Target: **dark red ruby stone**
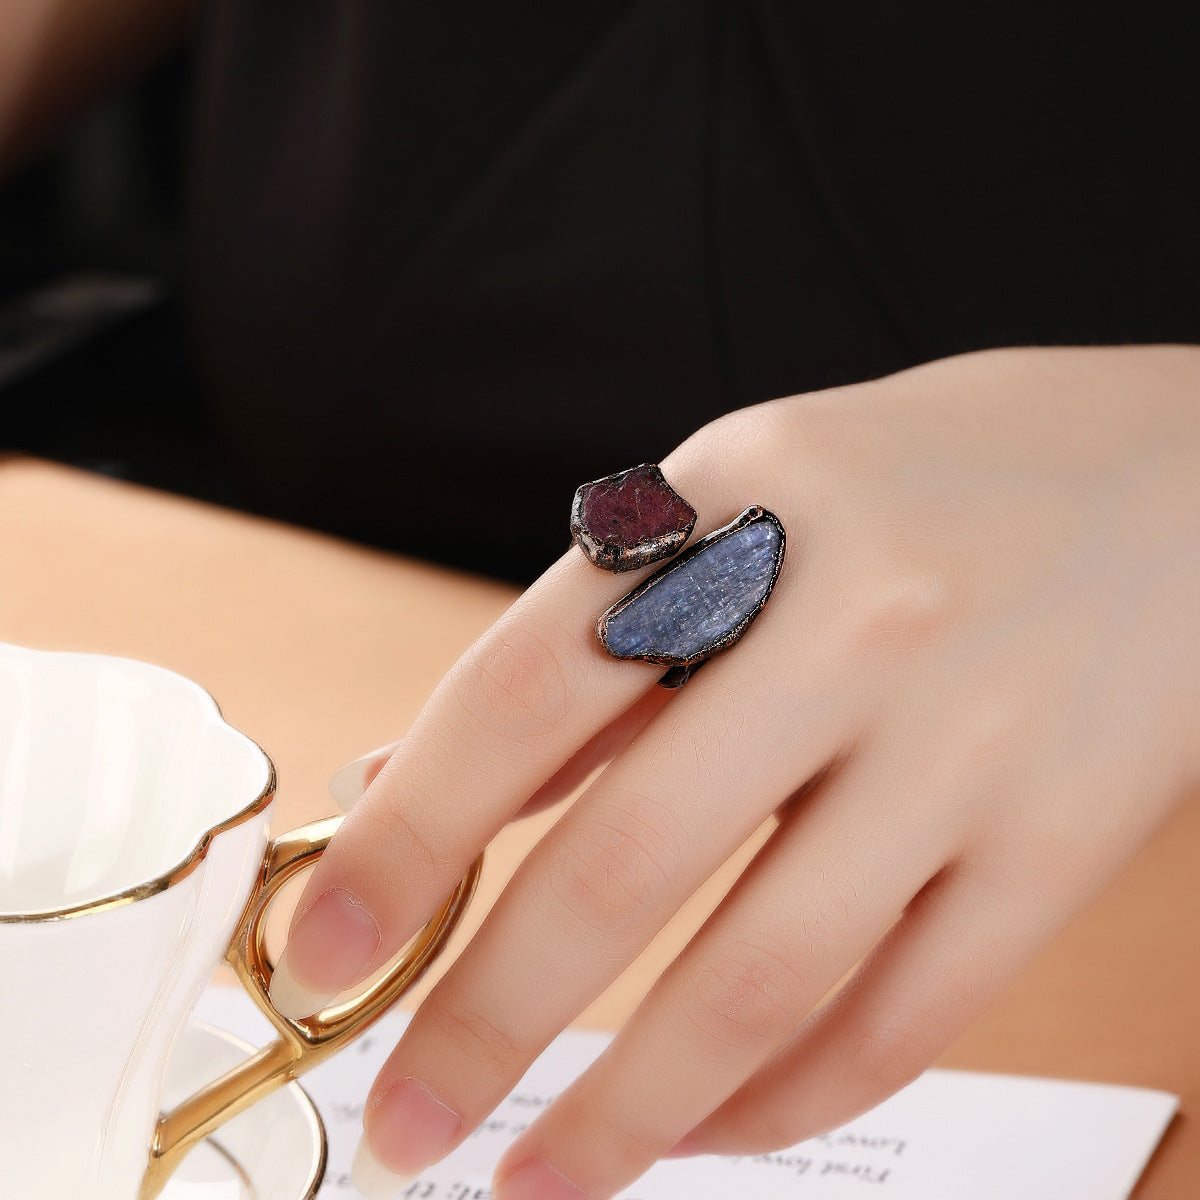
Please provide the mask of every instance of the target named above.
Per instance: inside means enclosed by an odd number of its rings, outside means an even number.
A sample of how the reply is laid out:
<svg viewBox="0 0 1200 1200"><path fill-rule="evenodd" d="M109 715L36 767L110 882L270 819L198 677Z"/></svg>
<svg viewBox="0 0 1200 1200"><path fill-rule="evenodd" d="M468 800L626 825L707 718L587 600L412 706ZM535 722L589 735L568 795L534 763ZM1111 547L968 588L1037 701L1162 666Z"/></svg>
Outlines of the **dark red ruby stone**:
<svg viewBox="0 0 1200 1200"><path fill-rule="evenodd" d="M645 464L583 485L577 490L572 510L571 534L593 563L605 569L619 571L631 570L668 557L682 547L693 530L696 519L696 511L669 486L657 464Z"/></svg>

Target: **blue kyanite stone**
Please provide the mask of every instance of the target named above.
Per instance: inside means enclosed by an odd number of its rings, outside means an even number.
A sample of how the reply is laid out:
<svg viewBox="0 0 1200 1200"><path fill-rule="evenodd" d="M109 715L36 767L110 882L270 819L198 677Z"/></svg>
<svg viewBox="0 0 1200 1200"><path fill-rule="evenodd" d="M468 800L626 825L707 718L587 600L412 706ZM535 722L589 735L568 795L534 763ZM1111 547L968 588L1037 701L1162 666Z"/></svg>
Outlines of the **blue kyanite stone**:
<svg viewBox="0 0 1200 1200"><path fill-rule="evenodd" d="M639 658L662 664L693 664L730 644L743 633L769 596L781 565L784 539L782 527L773 515L758 507L750 509L724 530L718 530L650 578L600 618L600 639L610 654L622 658Z"/></svg>

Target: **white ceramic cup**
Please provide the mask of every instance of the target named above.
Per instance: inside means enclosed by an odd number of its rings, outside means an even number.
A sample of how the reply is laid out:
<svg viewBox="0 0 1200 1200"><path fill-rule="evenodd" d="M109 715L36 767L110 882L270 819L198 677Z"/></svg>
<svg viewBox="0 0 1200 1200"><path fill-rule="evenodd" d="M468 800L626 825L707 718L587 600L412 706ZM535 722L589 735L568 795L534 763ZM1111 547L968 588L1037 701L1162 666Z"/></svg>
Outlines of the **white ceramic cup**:
<svg viewBox="0 0 1200 1200"><path fill-rule="evenodd" d="M261 920L274 892L322 851L340 821L335 817L270 841L267 828L275 781L272 763L256 744L224 722L214 701L198 684L158 666L100 655L40 651L0 644L0 1196L5 1200L150 1200L189 1148L223 1121L335 1051L373 1021L426 967L451 933L475 885L479 863L386 975L359 995L304 1021L288 1021L273 1010L267 995L271 970ZM279 1034L277 1041L169 1114L160 1115L159 1103L171 1046L221 959L227 958Z"/></svg>

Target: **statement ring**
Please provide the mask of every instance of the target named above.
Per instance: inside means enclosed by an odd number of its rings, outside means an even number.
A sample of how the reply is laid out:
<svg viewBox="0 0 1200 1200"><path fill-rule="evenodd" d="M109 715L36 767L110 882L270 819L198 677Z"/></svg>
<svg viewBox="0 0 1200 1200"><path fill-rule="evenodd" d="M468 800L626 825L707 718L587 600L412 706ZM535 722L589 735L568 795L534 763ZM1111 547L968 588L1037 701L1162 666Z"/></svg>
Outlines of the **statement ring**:
<svg viewBox="0 0 1200 1200"><path fill-rule="evenodd" d="M659 568L601 615L596 630L602 648L613 658L645 661L669 667L659 684L672 688L681 686L701 663L739 641L767 602L782 566L786 539L781 521L761 505L751 505L729 524L710 533ZM657 467L646 465L581 486L572 509L572 534L593 563L595 546L609 530L621 531L619 550L599 552L608 570L626 570L660 560L682 546L695 524L695 510L668 485ZM631 562L628 566L606 565L616 560Z"/></svg>

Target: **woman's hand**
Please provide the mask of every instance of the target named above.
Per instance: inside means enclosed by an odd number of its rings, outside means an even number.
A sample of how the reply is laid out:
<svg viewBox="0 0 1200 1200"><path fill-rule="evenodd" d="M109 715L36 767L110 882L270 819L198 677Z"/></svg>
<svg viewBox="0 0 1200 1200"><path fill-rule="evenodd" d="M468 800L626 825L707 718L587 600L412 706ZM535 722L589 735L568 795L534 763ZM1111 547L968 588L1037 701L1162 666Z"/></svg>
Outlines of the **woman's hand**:
<svg viewBox="0 0 1200 1200"><path fill-rule="evenodd" d="M348 819L304 891L274 994L298 1016L380 967L424 922L490 838L531 800L559 796L595 761L613 760L530 854L472 942L424 1002L373 1088L365 1113L370 1152L358 1169L380 1196L454 1148L510 1090L536 1055L642 950L687 896L773 812L779 824L729 896L664 974L605 1054L512 1147L497 1172L496 1200L606 1200L673 1149L747 1154L781 1147L841 1123L883 1099L925 1068L1055 932L1096 895L1200 778L1200 349L1150 348L991 351L938 362L884 380L745 409L702 429L662 463L667 480L698 509L701 534L759 502L781 517L789 540L775 595L742 641L671 696L654 689L662 668L607 659L595 640L595 618L641 577L603 575L575 549L556 564L457 663Z"/></svg>

